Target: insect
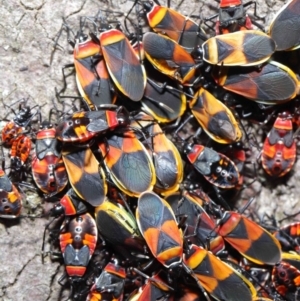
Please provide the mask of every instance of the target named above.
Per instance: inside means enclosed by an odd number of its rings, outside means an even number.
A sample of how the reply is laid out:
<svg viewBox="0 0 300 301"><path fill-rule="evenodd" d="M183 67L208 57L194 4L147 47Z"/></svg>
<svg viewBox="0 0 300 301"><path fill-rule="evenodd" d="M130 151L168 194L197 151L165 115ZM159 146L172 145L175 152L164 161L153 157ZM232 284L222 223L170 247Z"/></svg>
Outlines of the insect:
<svg viewBox="0 0 300 301"><path fill-rule="evenodd" d="M142 98L146 84L146 74L144 68L125 34L116 29L110 29L106 30L103 27L103 32L101 32L97 38L99 39L101 50L103 56L109 73L118 90L133 101L138 101Z"/></svg>
<svg viewBox="0 0 300 301"><path fill-rule="evenodd" d="M154 165L156 177L156 182L154 186L154 191L163 195L167 193L168 194L179 189L179 185L183 178L183 165L181 157L177 149L173 143L167 137L162 130L159 124L155 123L153 119L148 121L139 121L137 127L142 125L142 129L146 135L148 137L144 144L148 151L152 159ZM136 119L141 119L145 120L146 116L143 112L135 116ZM135 126L135 124L131 124Z"/></svg>
<svg viewBox="0 0 300 301"><path fill-rule="evenodd" d="M66 170L61 157L61 148L58 141L55 136L56 135L56 131L52 124L45 120L41 125L40 129L36 135L35 149L34 153L32 157L31 168L33 178L36 184L40 190L46 194L51 194L55 192L59 192L63 190L67 185L68 181Z"/></svg>
<svg viewBox="0 0 300 301"><path fill-rule="evenodd" d="M205 19L205 24L210 28L214 29L206 23L218 17L218 19L215 23L215 29L216 35L222 34L226 34L232 32L243 30L249 30L253 29L252 23L258 27L263 30L262 26L254 20L249 17L246 12L246 7L254 3L254 14L256 17L256 4L251 1L244 4L239 0L221 0L219 4L219 13Z"/></svg>
<svg viewBox="0 0 300 301"><path fill-rule="evenodd" d="M108 72L105 61L101 55L101 50L100 45L91 39L88 39L86 34L85 36L80 30L77 34L76 43L73 47L74 64L76 72L76 78L77 86L81 95L92 109L96 109L103 104L111 104L115 103L117 95L113 90L113 85Z"/></svg>
<svg viewBox="0 0 300 301"><path fill-rule="evenodd" d="M266 172L271 176L276 177L281 177L285 175L290 171L294 164L296 159L296 144L294 140L293 132L292 118L288 112L284 112L279 114L270 132L266 138L263 146L261 158L263 167Z"/></svg>
<svg viewBox="0 0 300 301"><path fill-rule="evenodd" d="M210 148L206 147L202 145L186 143L183 147L183 151L189 161L197 171L203 175L206 179L208 181L217 187L224 189L229 189L234 188L238 184L240 175L237 168L233 162L223 154L217 152Z"/></svg>
<svg viewBox="0 0 300 301"><path fill-rule="evenodd" d="M240 213L231 211L225 211L222 217L217 223L220 227L217 232L222 236L224 240L237 250L247 259L257 264L262 264L275 265L281 260L281 250L279 241L272 236L269 232L265 230L257 224Z"/></svg>
<svg viewBox="0 0 300 301"><path fill-rule="evenodd" d="M98 143L99 150L100 150L104 159L103 162L106 168L109 172L109 177L117 187L127 195L138 197L143 192L147 190L152 190L156 179L154 166L149 154L143 144L139 141L134 132L128 130L128 131L121 133L114 132L103 141Z"/></svg>
<svg viewBox="0 0 300 301"><path fill-rule="evenodd" d="M158 34L152 32L148 32L143 35L143 44L146 58L149 60L152 65L162 73L173 79L186 86L192 86L197 78L197 65L192 56L184 48L174 41L166 36Z"/></svg>
<svg viewBox="0 0 300 301"><path fill-rule="evenodd" d="M1 168L0 171L0 218L5 218L12 219L17 218L20 214L22 206L23 198L23 197L16 187L10 180L3 170Z"/></svg>
<svg viewBox="0 0 300 301"><path fill-rule="evenodd" d="M205 33L201 26L189 18L168 7L161 6L154 3L148 2L144 2L143 5L146 12L147 19L150 27L156 32L167 36L176 42L189 52L189 53L193 51L196 46L200 46L206 38Z"/></svg>
<svg viewBox="0 0 300 301"><path fill-rule="evenodd" d="M245 31L239 31L213 37L209 39L202 44L202 56L203 60L213 65L232 66L249 66L258 65L268 60L275 51L275 42L266 34L257 30L249 30Z"/></svg>
<svg viewBox="0 0 300 301"><path fill-rule="evenodd" d="M277 292L287 300L290 301L294 300L298 300L299 296L299 281L300 271L296 268L288 263L284 262L280 262L280 263L274 266L272 272L272 282Z"/></svg>
<svg viewBox="0 0 300 301"><path fill-rule="evenodd" d="M105 196L107 192L107 185L105 179L105 175L103 170L100 166L95 156L90 148L81 148L77 149L71 148L68 150L63 150L62 156L68 175L71 186L79 197L87 202L94 207L98 206L105 200Z"/></svg>
<svg viewBox="0 0 300 301"><path fill-rule="evenodd" d="M300 5L298 0L292 0L282 7L275 16L273 20L270 25L268 34L269 34L271 38L275 41L277 51L288 50L292 50L298 48L300 44L299 33L299 26L300 22L299 13L299 9Z"/></svg>
<svg viewBox="0 0 300 301"><path fill-rule="evenodd" d="M186 266L192 270L191 276L198 282L200 282L204 289L211 295L218 300L226 300L237 301L242 299L245 300L252 300L252 297L256 295L256 291L251 282L228 265L223 262L217 257L210 252L203 248L195 245L191 245L188 251L184 253L183 262Z"/></svg>
<svg viewBox="0 0 300 301"><path fill-rule="evenodd" d="M12 121L9 121L2 130L1 134L2 138L2 142L7 146L12 146L14 140L22 133L24 134L35 115L39 114L39 110L32 112L33 107L32 109L28 106L24 106L23 107L22 102L19 107L19 112L15 114L15 116Z"/></svg>
<svg viewBox="0 0 300 301"><path fill-rule="evenodd" d="M197 120L200 124L202 128L207 134L211 138L219 143L228 144L232 143L237 142L242 138L242 133L240 129L240 126L233 114L225 105L216 98L209 92L203 88L200 88L194 95L193 99L189 102L189 106L193 114Z"/></svg>
<svg viewBox="0 0 300 301"><path fill-rule="evenodd" d="M129 114L124 107L107 106L114 109L108 110L104 109L97 111L82 111L76 112L71 116L67 118L60 122L56 129L56 138L61 141L69 143L80 142L86 142L90 140L94 137L101 134L105 134L108 130L112 130L120 126L125 126L129 124Z"/></svg>
<svg viewBox="0 0 300 301"><path fill-rule="evenodd" d="M248 68L241 67L229 68L221 67L218 74L215 77L216 82L226 90L230 91L247 98L248 99L253 100L259 103L269 104L279 104L284 103L294 98L298 92L298 81L297 77L293 71L284 65L271 60L262 65L260 69L246 67Z"/></svg>
<svg viewBox="0 0 300 301"><path fill-rule="evenodd" d="M86 213L87 214L80 215L73 217L66 225L66 221L62 224L59 239L60 243L60 247L64 260L66 271L69 276L73 278L81 277L85 274L87 266L91 257L94 252L96 246L97 240L97 234L98 234L95 220L94 220L90 214Z"/></svg>
<svg viewBox="0 0 300 301"><path fill-rule="evenodd" d="M183 249L183 240L182 231L179 229L172 209L168 203L153 192L145 192L140 195L136 212L136 218L138 226L153 256L163 265L168 268L178 265L182 261Z"/></svg>

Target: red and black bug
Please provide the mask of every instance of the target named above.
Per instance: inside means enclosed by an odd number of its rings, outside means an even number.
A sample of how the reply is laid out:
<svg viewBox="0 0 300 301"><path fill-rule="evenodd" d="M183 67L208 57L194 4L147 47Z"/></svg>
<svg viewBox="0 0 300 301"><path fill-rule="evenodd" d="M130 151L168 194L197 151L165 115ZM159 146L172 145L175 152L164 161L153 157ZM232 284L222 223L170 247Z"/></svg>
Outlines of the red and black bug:
<svg viewBox="0 0 300 301"><path fill-rule="evenodd" d="M300 275L300 271L296 268L290 264L283 261L273 267L272 274L272 282L276 290L285 300L290 301L299 300Z"/></svg>
<svg viewBox="0 0 300 301"><path fill-rule="evenodd" d="M60 122L56 129L56 138L61 141L69 143L80 142L86 142L90 140L94 137L101 134L105 134L107 131L115 129L116 127L129 125L130 121L129 114L124 107L108 106L104 106L102 110L96 111L81 111L76 113Z"/></svg>
<svg viewBox="0 0 300 301"><path fill-rule="evenodd" d="M21 103L19 107L19 112L15 114L15 116L12 121L9 121L2 130L2 142L7 146L12 146L13 142L18 136L28 130L27 129L27 128L34 117L35 115L39 114L39 111L32 112L33 107L32 109L28 106L23 106Z"/></svg>
<svg viewBox="0 0 300 301"><path fill-rule="evenodd" d="M220 227L217 232L227 242L247 259L257 264L264 264L273 265L278 263L281 259L281 249L279 241L273 237L270 233L261 227L256 223L238 212L229 211L225 211L222 217L217 223Z"/></svg>
<svg viewBox="0 0 300 301"><path fill-rule="evenodd" d="M0 218L17 218L20 214L22 206L23 197L16 187L10 180L2 169L0 169Z"/></svg>
<svg viewBox="0 0 300 301"><path fill-rule="evenodd" d="M58 140L56 138L56 131L52 124L48 122L44 121L36 135L35 148L32 158L31 166L32 174L34 180L36 184L41 191L46 194L51 194L62 191L66 186L68 182L68 179L66 171L61 155L61 147Z"/></svg>
<svg viewBox="0 0 300 301"><path fill-rule="evenodd" d="M261 157L263 169L271 176L276 177L281 177L285 175L290 171L294 164L296 159L296 144L293 135L293 130L292 119L291 115L285 112L279 114L270 132L266 138L263 147Z"/></svg>
<svg viewBox="0 0 300 301"><path fill-rule="evenodd" d="M257 30L248 30L246 31L239 31L222 35L218 35L209 39L203 43L201 48L202 50L202 59L210 64L222 66L252 66L261 64L267 61L275 51L275 42L266 34Z"/></svg>
<svg viewBox="0 0 300 301"><path fill-rule="evenodd" d="M93 254L96 246L98 233L95 220L93 219L91 215L87 213L87 214L77 216L72 218L68 223L64 222L61 227L61 232L59 238L60 244L60 248L62 253L67 274L74 279L82 277L85 273L86 269L91 257Z"/></svg>
<svg viewBox="0 0 300 301"><path fill-rule="evenodd" d="M257 17L256 12L256 2L252 1L246 2L248 3L243 4L241 0L220 0L219 3L219 13L205 19L205 23L209 28L213 28L206 23L209 21L213 22L214 19L218 18L215 24L215 28L216 35L222 34L226 34L232 32L243 30L249 30L253 29L252 23L258 27L263 30L262 26L254 20L251 19L246 12L247 7L253 4L254 6L254 16Z"/></svg>
<svg viewBox="0 0 300 301"><path fill-rule="evenodd" d="M188 143L183 146L183 151L189 161L197 171L203 175L209 182L218 187L224 189L228 189L235 188L239 182L239 178L240 176L237 168L233 162L229 158L222 154L217 152L211 148L206 147L202 145Z"/></svg>
<svg viewBox="0 0 300 301"><path fill-rule="evenodd" d="M161 128L151 117L144 114L145 113L141 113L135 116L136 120L142 119L142 121L138 121L137 124L130 124L136 127L141 127L147 138L144 144L148 151L152 159L154 165L156 177L156 182L154 186L154 190L158 193L164 194L168 194L178 190L181 182L183 178L183 165L181 157L176 147L171 140L168 139ZM149 121L145 121L146 117L148 117Z"/></svg>

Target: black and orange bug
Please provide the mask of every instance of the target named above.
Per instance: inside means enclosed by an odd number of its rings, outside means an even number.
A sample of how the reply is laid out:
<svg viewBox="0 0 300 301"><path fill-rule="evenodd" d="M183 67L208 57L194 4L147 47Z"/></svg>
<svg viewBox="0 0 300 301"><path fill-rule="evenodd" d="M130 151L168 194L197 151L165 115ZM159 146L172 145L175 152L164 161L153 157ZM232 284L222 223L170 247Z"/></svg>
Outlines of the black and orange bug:
<svg viewBox="0 0 300 301"><path fill-rule="evenodd" d="M188 251L185 252L183 256L183 263L192 271L191 275L197 282L200 282L202 287L212 296L217 300L228 300L232 301L245 300L251 300L256 295L256 291L253 285L243 276L210 252L203 248L195 245L191 245Z"/></svg>
<svg viewBox="0 0 300 301"><path fill-rule="evenodd" d="M215 77L216 82L226 90L230 91L260 103L269 104L279 104L284 103L294 98L298 93L299 88L298 85L298 80L296 74L290 69L284 65L274 61L269 61L258 69L254 67L249 69L248 67L246 68L239 67L227 69L228 68L221 67L220 71Z"/></svg>
<svg viewBox="0 0 300 301"><path fill-rule="evenodd" d="M63 190L66 186L68 182L68 179L66 171L61 155L61 148L59 142L56 138L56 131L53 125L47 121L44 121L41 125L39 131L36 133L35 150L32 156L31 169L33 178L36 184L41 191L46 194L51 194L55 192L59 192Z"/></svg>
<svg viewBox="0 0 300 301"><path fill-rule="evenodd" d="M300 44L300 30L299 32L300 24L300 16L299 18L300 5L299 1L295 0L291 0L278 11L270 25L268 33L275 42L277 51L288 50L292 50L298 48Z"/></svg>
<svg viewBox="0 0 300 301"><path fill-rule="evenodd" d="M178 43L186 50L189 52L192 52L196 46L200 46L206 38L205 33L201 26L189 18L170 8L158 5L154 3L148 2L144 2L143 5L148 21L149 26L156 32L167 36Z"/></svg>
<svg viewBox="0 0 300 301"><path fill-rule="evenodd" d="M237 168L235 164L229 158L222 154L217 152L210 148L198 144L194 144L188 143L183 146L183 151L189 161L197 171L203 175L205 179L217 187L224 189L230 189L235 188L239 181L240 176Z"/></svg>
<svg viewBox="0 0 300 301"><path fill-rule="evenodd" d="M103 169L99 165L98 161L90 148L71 148L68 150L63 150L62 155L63 160L68 174L70 184L79 197L87 202L91 205L95 207L100 205L105 199L107 191L107 186Z"/></svg>
<svg viewBox="0 0 300 301"><path fill-rule="evenodd" d="M129 130L118 133L116 131L109 136L107 136L103 142L99 142L98 145L103 157L103 162L109 174L110 179L121 191L130 196L138 197L143 192L147 190L152 190L156 180L155 169L150 156L144 145L140 142L133 131Z"/></svg>
<svg viewBox="0 0 300 301"><path fill-rule="evenodd" d="M272 274L272 283L276 290L285 300L290 301L299 300L300 275L300 271L295 267L287 262L282 261L273 267Z"/></svg>
<svg viewBox="0 0 300 301"><path fill-rule="evenodd" d="M103 56L109 73L114 83L118 89L120 91L129 98L134 101L140 101L143 95L146 82L146 74L143 66L133 47L132 46L124 33L116 29L108 29L110 30L105 30L99 34L98 38L101 46L101 52Z"/></svg>
<svg viewBox="0 0 300 301"><path fill-rule="evenodd" d="M202 128L207 134L211 138L219 143L226 144L230 144L239 141L242 137L242 132L239 124L230 109L220 101L212 94L203 88L200 88L194 95L192 100L189 102L189 106L193 114L197 120L200 124Z"/></svg>
<svg viewBox="0 0 300 301"><path fill-rule="evenodd" d="M285 175L290 171L294 164L296 159L296 143L293 136L293 131L292 116L287 112L283 112L278 115L272 128L265 140L264 143L261 156L262 165L264 169L270 176L277 177L281 177Z"/></svg>
<svg viewBox="0 0 300 301"><path fill-rule="evenodd" d="M131 254L132 252L136 253L143 254L146 246L145 242L139 230L135 219L131 213L126 210L123 206L115 204L107 200L99 206L95 208L95 217L97 226L100 234L102 238L127 261L132 260L136 263L137 259L136 256Z"/></svg>
<svg viewBox="0 0 300 301"><path fill-rule="evenodd" d="M184 48L174 41L166 36L158 34L152 32L148 32L143 35L143 44L145 52L146 57L154 67L164 74L186 86L192 86L197 78L196 72L197 70L197 65L191 55Z"/></svg>
<svg viewBox="0 0 300 301"><path fill-rule="evenodd" d="M23 197L16 187L10 180L3 170L1 168L0 170L0 218L5 218L12 219L16 218L20 215L22 207Z"/></svg>
<svg viewBox="0 0 300 301"><path fill-rule="evenodd" d="M210 64L226 66L249 66L258 65L270 59L275 50L275 42L266 34L257 30L249 30L245 31L239 31L213 37L204 42L199 50L200 50L202 59Z"/></svg>
<svg viewBox="0 0 300 301"><path fill-rule="evenodd" d="M66 221L62 224L59 237L60 247L64 260L65 268L68 275L69 276L74 279L82 277L85 273L86 269L91 257L93 254L96 247L97 241L97 235L98 235L96 223L95 221L89 213L88 213L71 218L66 224Z"/></svg>
<svg viewBox="0 0 300 301"><path fill-rule="evenodd" d="M62 69L64 78L64 87L56 94L60 95L67 88L66 77L64 71L66 68L75 67L76 79L77 87L86 104L90 110L97 110L97 107L106 104L111 104L115 103L117 95L113 90L113 85L108 73L108 71L102 56L101 55L101 48L98 41L88 38L88 35L84 33L85 27L88 27L87 22L91 18L84 17L80 17L80 27L75 36L73 42L70 38L70 32L74 33L68 23L64 21L57 37L56 42L59 38L63 29L67 30L68 41L73 49L73 63L65 65Z"/></svg>
<svg viewBox="0 0 300 301"><path fill-rule="evenodd" d="M95 282L92 286L86 301L98 301L105 300L118 301L122 301L123 299L126 275L126 270L122 267L116 264L109 262L105 267L99 277L96 278Z"/></svg>
<svg viewBox="0 0 300 301"><path fill-rule="evenodd" d="M238 212L230 211L225 211L223 215L217 223L219 225L218 234L222 236L225 241L227 242L247 259L254 263L262 265L262 264L275 265L281 260L281 249L279 241L275 238L267 231L254 222Z"/></svg>
<svg viewBox="0 0 300 301"><path fill-rule="evenodd" d="M173 143L165 134L159 125L152 120L149 115L150 120L145 122L146 121L137 121L138 126L142 126L142 129L147 136L147 140L145 146L148 150L149 153L152 158L155 170L156 178L156 182L154 186L154 191L163 195L171 193L179 189L179 185L182 181L183 177L183 165L181 157L176 147ZM135 119L139 120L140 119L145 120L145 113L141 113L137 115L136 114Z"/></svg>
<svg viewBox="0 0 300 301"><path fill-rule="evenodd" d="M74 46L74 50L73 54L74 58L74 64L76 72L76 78L77 86L81 95L85 100L91 109L97 109L98 106L105 104L111 104L115 103L117 97L112 88L112 83L105 62L101 56L101 50L100 45L91 39L88 39L87 36L80 32L78 32Z"/></svg>
<svg viewBox="0 0 300 301"><path fill-rule="evenodd" d="M169 204L153 192L146 191L139 196L136 212L136 218L138 226L153 256L163 265L168 268L179 265L182 261L183 249L183 237L182 232L178 227L175 216Z"/></svg>
<svg viewBox="0 0 300 301"><path fill-rule="evenodd" d="M279 230L275 231L273 235L274 235L276 239L278 239L281 245L283 251L295 251L300 254L300 224L299 222L295 222L286 225L280 228Z"/></svg>
<svg viewBox="0 0 300 301"><path fill-rule="evenodd" d="M98 111L82 111L76 112L71 116L66 118L60 122L56 128L56 138L61 141L69 143L80 142L86 142L90 140L97 135L104 134L109 130L112 130L120 126L125 126L130 123L129 114L125 108L121 106L120 107L114 106L104 106Z"/></svg>

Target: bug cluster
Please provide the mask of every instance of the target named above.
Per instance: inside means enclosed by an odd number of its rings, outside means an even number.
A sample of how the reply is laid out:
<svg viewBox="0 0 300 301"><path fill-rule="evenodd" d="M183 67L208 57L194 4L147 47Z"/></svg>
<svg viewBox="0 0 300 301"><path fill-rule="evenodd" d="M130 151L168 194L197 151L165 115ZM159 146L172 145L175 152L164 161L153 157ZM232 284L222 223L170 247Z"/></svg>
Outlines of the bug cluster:
<svg viewBox="0 0 300 301"><path fill-rule="evenodd" d="M300 43L297 31L290 33L288 24L292 18L296 28L300 20L300 1L292 0L277 14L266 34L256 16L249 18L245 9L250 3L243 4L238 1L220 1L219 14L203 20L198 16L187 17L172 9L147 1L135 1L132 7L124 16L124 24L108 20L107 15L119 15L115 12L100 10L95 17L82 17L76 31L65 21L56 41L65 30L73 49L73 63L62 69L75 68L75 79L80 96L66 96L67 79L64 75L65 87L56 94L61 109L54 103L47 121L42 118L38 107L30 107L21 102L13 120L9 121L2 130L2 146L10 150L10 170L3 165L0 174L0 218L17 218L22 216L23 189L37 189L47 200L60 199L45 215L53 217L45 229L44 243L49 236L52 249L47 251L42 245L42 253L62 256L66 271L59 282L65 279L71 289L70 300L230 300L298 300L300 267L299 262L299 226L296 222L279 229L274 223L260 221L260 225L253 215L245 216L246 207L241 211L234 210L240 191L247 185L244 181L248 152L261 151L261 166L269 176L276 178L285 176L291 170L296 159L295 129L299 123L298 88L299 84L296 63L289 60ZM249 124L265 124L274 123L261 149ZM54 222L61 223L59 228L53 227ZM209 35L212 28L216 35ZM253 182L257 175L253 172Z"/></svg>

